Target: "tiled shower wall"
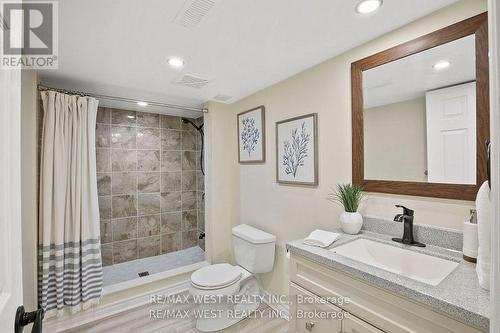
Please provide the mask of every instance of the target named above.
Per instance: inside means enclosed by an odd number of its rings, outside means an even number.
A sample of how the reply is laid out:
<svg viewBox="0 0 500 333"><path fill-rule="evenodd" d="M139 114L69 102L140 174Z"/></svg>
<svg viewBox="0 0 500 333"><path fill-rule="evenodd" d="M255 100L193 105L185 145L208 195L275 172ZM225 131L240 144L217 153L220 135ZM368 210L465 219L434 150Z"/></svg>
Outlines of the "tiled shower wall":
<svg viewBox="0 0 500 333"><path fill-rule="evenodd" d="M199 233L204 231L204 177L200 170L201 135L190 125L182 123L181 117L106 108L99 108L97 117L96 138L97 171L103 264L109 265L167 253L199 245L204 248L204 240L198 240ZM199 124L203 123L203 117L191 120Z"/></svg>

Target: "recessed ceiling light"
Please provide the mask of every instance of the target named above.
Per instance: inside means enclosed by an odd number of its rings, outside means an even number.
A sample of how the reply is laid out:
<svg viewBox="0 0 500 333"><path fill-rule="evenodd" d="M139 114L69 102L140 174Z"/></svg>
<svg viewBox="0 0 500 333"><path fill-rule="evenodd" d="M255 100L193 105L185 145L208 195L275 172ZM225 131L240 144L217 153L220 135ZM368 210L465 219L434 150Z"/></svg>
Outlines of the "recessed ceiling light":
<svg viewBox="0 0 500 333"><path fill-rule="evenodd" d="M452 64L448 61L439 61L433 65L433 68L436 70L442 70L447 68Z"/></svg>
<svg viewBox="0 0 500 333"><path fill-rule="evenodd" d="M184 61L180 58L176 57L172 57L168 59L168 63L171 67L176 68L180 68L184 66Z"/></svg>
<svg viewBox="0 0 500 333"><path fill-rule="evenodd" d="M143 101L139 101L136 103L140 106L144 107L148 105L148 103Z"/></svg>
<svg viewBox="0 0 500 333"><path fill-rule="evenodd" d="M383 1L381 0L364 0L359 3L356 7L356 12L360 14L368 14L373 12L377 10L382 5Z"/></svg>

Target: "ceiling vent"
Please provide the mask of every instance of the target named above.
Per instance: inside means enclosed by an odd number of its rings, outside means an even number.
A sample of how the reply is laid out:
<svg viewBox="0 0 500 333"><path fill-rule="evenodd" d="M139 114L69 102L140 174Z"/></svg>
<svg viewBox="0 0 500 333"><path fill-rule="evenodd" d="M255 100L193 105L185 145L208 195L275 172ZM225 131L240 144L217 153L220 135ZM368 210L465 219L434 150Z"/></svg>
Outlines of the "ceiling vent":
<svg viewBox="0 0 500 333"><path fill-rule="evenodd" d="M192 28L198 25L204 17L205 17L215 4L215 0L186 0L174 19L174 23L178 24L187 28Z"/></svg>
<svg viewBox="0 0 500 333"><path fill-rule="evenodd" d="M232 100L232 96L221 94L219 94L215 96L212 98L218 101L225 102L226 102L230 100L231 98Z"/></svg>
<svg viewBox="0 0 500 333"><path fill-rule="evenodd" d="M202 88L209 83L209 80L207 79L202 78L193 74L184 74L175 82L176 84L192 88L200 89Z"/></svg>

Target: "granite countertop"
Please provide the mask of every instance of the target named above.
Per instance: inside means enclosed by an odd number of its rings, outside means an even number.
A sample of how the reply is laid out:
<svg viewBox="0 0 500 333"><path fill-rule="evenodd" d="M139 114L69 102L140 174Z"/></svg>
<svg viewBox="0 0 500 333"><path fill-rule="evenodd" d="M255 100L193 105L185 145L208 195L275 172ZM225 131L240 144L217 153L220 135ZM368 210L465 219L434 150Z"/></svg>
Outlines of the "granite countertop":
<svg viewBox="0 0 500 333"><path fill-rule="evenodd" d="M331 246L325 249L302 244L302 240L297 240L287 243L286 248L293 254L299 255L320 264L356 277L368 283L429 307L436 311L447 315L469 325L477 327L487 331L489 327L489 292L481 288L478 282L474 264L463 261L461 252L440 247L428 245L424 249L392 242L390 235L379 234L363 230L359 235L353 235L341 234L340 238ZM454 261L459 263L458 267L439 284L435 286L430 285L369 265L356 261L335 253L331 249L358 238L363 238L372 240Z"/></svg>

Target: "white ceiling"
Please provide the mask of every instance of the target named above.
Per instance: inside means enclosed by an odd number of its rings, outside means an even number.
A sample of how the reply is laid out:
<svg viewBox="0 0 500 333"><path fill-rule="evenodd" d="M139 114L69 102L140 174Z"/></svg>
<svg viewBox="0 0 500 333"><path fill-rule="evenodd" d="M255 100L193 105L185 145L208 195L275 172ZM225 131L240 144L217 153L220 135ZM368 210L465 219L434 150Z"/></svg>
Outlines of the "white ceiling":
<svg viewBox="0 0 500 333"><path fill-rule="evenodd" d="M364 108L370 108L415 99L424 96L427 91L471 81L476 79L475 56L475 36L471 35L446 44L371 69L363 73L363 88ZM452 64L448 68L440 70L434 70L433 65L441 61L448 61Z"/></svg>
<svg viewBox="0 0 500 333"><path fill-rule="evenodd" d="M137 99L197 106L219 94L233 96L229 102L233 102L332 57L379 36L452 3L457 0L384 0L384 4L376 14L364 16L355 13L356 0L212 0L216 3L198 25L189 29L173 22L186 0L65 0L59 2L59 69L41 71L42 83L57 87ZM210 83L201 89L188 88L173 83L182 73L191 73L209 79ZM168 56L182 56L187 64L182 71L169 68L166 64ZM100 101L113 107L112 102Z"/></svg>

